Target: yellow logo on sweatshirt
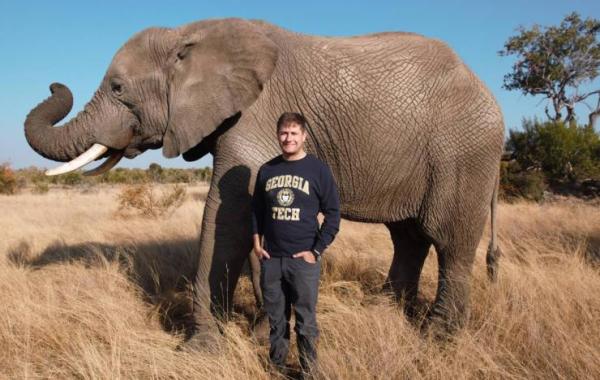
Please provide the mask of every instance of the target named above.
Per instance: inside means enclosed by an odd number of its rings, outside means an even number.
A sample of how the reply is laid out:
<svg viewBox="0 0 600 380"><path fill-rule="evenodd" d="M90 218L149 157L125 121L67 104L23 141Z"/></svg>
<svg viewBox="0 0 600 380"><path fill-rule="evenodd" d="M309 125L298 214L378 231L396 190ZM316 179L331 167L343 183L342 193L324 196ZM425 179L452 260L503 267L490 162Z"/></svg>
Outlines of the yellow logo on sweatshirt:
<svg viewBox="0 0 600 380"><path fill-rule="evenodd" d="M280 190L279 190L277 194L277 200L280 206L289 206L293 203L294 199L294 195L293 191L289 188L284 188Z"/></svg>
<svg viewBox="0 0 600 380"><path fill-rule="evenodd" d="M281 175L270 178L266 182L265 191L280 188L294 188L303 192L308 195L310 195L309 190L309 181L303 178L298 176L286 175Z"/></svg>
<svg viewBox="0 0 600 380"><path fill-rule="evenodd" d="M294 200L294 193L292 189L288 188L284 188L279 190L276 197L278 204L284 207L272 207L272 215L273 219L278 220L299 221L300 215L300 208L293 208L285 207L291 205Z"/></svg>

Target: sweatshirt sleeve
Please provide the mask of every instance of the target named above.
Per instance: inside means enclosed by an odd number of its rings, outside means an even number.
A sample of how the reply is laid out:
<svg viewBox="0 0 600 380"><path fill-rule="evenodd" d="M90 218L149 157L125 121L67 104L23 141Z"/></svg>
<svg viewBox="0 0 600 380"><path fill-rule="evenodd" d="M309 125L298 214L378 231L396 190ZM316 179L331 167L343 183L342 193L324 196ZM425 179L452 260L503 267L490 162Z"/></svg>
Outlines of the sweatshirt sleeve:
<svg viewBox="0 0 600 380"><path fill-rule="evenodd" d="M254 192L252 198L252 226L253 234L264 235L264 221L265 205L264 194L263 190L261 174L261 170L259 170L256 180L255 185Z"/></svg>
<svg viewBox="0 0 600 380"><path fill-rule="evenodd" d="M330 169L328 166L324 165L322 169L320 178L321 182L321 194L319 194L320 206L320 210L324 215L324 220L319 230L318 237L313 247L313 249L321 253L332 243L339 229L340 221L340 204L337 186Z"/></svg>

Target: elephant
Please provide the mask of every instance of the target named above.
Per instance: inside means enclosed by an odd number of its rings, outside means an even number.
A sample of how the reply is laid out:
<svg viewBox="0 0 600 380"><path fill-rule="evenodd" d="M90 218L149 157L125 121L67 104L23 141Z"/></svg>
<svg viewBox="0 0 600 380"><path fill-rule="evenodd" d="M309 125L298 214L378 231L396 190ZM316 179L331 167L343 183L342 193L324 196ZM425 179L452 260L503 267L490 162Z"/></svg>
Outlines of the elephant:
<svg viewBox="0 0 600 380"><path fill-rule="evenodd" d="M283 111L299 112L308 120L306 150L329 165L338 185L342 218L353 221L386 224L393 243L393 257L386 284L409 314L414 308L422 268L431 246L435 247L439 267L437 293L426 319L426 324L451 333L462 327L468 319L470 282L476 250L491 210L492 236L487 255L488 273L494 279L500 250L496 242L495 212L504 135L503 116L492 93L445 43L413 33L386 32L346 37L325 37L296 33L261 20L228 18L203 20L174 28L148 28L134 35L117 51L97 91L81 112L61 126L54 126L69 114L73 100L69 88L56 82L50 86L51 95L30 111L24 124L27 141L35 151L46 158L67 163L47 174L55 174L76 169L92 161L106 157L105 162L88 173L96 175L112 168L122 157L132 158L148 149L161 149L167 159L181 155L190 162L210 153L214 156L213 173L201 225L197 274L194 283L193 310L194 330L188 339L204 345L215 333L218 317L228 313L240 273L252 249L250 202L259 165L279 154L274 123ZM251 260L253 281L256 286L258 262ZM261 299L260 288L254 287L258 303Z"/></svg>

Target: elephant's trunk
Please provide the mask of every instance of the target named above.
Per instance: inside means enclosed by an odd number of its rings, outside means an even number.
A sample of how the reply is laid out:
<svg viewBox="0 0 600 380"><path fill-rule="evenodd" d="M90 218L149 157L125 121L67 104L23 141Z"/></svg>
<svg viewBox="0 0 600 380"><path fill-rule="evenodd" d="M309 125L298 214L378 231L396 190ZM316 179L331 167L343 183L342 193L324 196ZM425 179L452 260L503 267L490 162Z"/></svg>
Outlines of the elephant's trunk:
<svg viewBox="0 0 600 380"><path fill-rule="evenodd" d="M97 100L95 96L82 112L59 128L52 127L67 115L73 107L73 97L71 92L66 86L59 83L54 83L49 87L52 95L34 108L28 115L25 122L25 133L27 141L34 150L46 158L57 161L68 161L80 155L94 144L93 130L86 121L89 117L88 107L93 107Z"/></svg>

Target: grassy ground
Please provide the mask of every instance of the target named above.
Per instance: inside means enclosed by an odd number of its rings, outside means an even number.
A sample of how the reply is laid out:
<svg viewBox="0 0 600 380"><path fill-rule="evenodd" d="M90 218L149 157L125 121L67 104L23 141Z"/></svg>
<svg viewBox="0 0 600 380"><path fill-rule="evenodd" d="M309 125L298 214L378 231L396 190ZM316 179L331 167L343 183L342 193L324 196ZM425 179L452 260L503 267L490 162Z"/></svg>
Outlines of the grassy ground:
<svg viewBox="0 0 600 380"><path fill-rule="evenodd" d="M0 305L0 378L242 378L271 379L267 363L267 345L255 337L250 327L253 305L251 286L246 278L241 279L235 302L237 311L226 325L223 349L216 353L188 353L175 350L183 338L176 333L182 316L188 312L187 281L192 276L206 186L189 187L182 207L156 220L117 211L119 188L106 187L88 191L56 189L42 195L0 196L0 257ZM574 201L563 201L550 204L501 204L499 212L499 239L503 251L498 284L490 284L485 277L485 251L488 231L479 246L472 282L472 309L469 325L450 342L438 343L424 339L389 298L379 292L391 260L392 246L384 226L343 222L340 234L326 255L318 307L318 318L321 330L319 353L324 379L498 378L525 379L537 378L600 379L600 206ZM430 252L423 275L419 297L425 302L433 300L437 278L435 252ZM290 364L298 363L295 348L289 359Z"/></svg>

